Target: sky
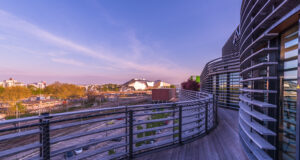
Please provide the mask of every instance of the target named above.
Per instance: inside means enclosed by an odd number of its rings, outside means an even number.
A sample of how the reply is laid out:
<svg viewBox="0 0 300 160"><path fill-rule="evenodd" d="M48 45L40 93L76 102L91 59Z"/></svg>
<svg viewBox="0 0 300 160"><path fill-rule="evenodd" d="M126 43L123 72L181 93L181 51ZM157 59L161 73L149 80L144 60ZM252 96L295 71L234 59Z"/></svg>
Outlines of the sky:
<svg viewBox="0 0 300 160"><path fill-rule="evenodd" d="M12 77L17 80L27 83L42 81L49 83L56 81L79 84L93 84L116 83L121 84L133 78L145 78L149 80L161 80L175 84L181 83L191 75L200 75L205 64L212 59L220 57L222 47L239 23L241 0L129 0L28 0L24 1L16 0L0 0L0 81Z"/></svg>

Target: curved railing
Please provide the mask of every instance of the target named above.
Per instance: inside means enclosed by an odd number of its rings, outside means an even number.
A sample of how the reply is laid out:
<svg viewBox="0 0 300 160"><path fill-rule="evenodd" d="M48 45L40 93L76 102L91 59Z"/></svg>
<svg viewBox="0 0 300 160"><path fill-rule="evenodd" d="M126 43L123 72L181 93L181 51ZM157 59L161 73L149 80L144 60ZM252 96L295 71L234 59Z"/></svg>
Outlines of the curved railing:
<svg viewBox="0 0 300 160"><path fill-rule="evenodd" d="M240 80L239 71L240 73L240 68L239 53L233 53L213 60L207 63L202 72L200 77L201 81L201 91L207 92L211 94L215 95L218 106L228 108L234 109L238 109L238 104L239 100L238 96L240 92L239 90L240 88L239 82Z"/></svg>
<svg viewBox="0 0 300 160"><path fill-rule="evenodd" d="M206 134L217 125L217 121L216 108L211 94L183 90L179 93L181 101L172 103L152 104L125 106L70 112L54 114L44 114L40 116L10 120L0 122L0 159L61 159L70 157L73 159L83 159L87 158L98 159L131 158L136 156L156 149L183 143L187 141Z"/></svg>

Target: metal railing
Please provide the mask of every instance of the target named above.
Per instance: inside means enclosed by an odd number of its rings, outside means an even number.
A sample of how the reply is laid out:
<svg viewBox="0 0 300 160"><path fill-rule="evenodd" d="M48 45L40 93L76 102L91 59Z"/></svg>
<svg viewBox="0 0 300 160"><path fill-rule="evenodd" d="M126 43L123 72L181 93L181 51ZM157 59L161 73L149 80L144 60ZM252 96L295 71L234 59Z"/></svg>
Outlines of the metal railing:
<svg viewBox="0 0 300 160"><path fill-rule="evenodd" d="M31 117L4 121L0 122L0 159L69 159L83 159L87 158L100 159L126 158L131 159L137 155L158 149L173 145L182 144L187 141L206 134L216 126L217 122L217 118L216 109L212 95L199 92L181 90L180 95L180 101L172 103L152 104L116 107L51 114L46 113L40 116Z"/></svg>

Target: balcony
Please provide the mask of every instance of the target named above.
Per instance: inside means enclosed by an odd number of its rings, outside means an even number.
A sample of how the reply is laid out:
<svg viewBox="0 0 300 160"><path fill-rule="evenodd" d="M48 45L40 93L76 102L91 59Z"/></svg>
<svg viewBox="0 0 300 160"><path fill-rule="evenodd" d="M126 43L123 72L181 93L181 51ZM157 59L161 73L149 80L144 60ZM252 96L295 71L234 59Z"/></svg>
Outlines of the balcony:
<svg viewBox="0 0 300 160"><path fill-rule="evenodd" d="M0 122L0 158L7 159L61 159L69 157L73 159L165 159L197 159L201 157L207 157L203 159L221 159L225 157L229 159L246 159L240 145L238 133L238 112L230 110L222 109L218 111L212 95L206 93L200 92L181 90L179 96L180 101L172 103L150 104L130 106L126 106L69 112L54 114L46 114L39 116L4 121ZM219 126L217 117L219 117ZM157 154L149 154L154 152Z"/></svg>

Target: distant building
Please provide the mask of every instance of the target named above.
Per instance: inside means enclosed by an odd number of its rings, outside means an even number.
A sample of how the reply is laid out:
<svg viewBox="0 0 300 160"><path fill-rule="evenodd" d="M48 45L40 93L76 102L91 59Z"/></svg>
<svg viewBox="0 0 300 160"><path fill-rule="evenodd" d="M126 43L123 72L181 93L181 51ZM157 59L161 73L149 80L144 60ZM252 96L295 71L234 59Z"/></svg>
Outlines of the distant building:
<svg viewBox="0 0 300 160"><path fill-rule="evenodd" d="M133 88L135 90L146 90L148 87L147 83L148 81L144 79L131 79L131 80L122 85L121 89L122 91L127 90L130 88Z"/></svg>
<svg viewBox="0 0 300 160"><path fill-rule="evenodd" d="M44 89L46 86L46 82L44 81L40 81L42 82L39 82L28 84L28 86L34 86L35 88Z"/></svg>
<svg viewBox="0 0 300 160"><path fill-rule="evenodd" d="M127 82L122 85L121 86L121 91L129 91L136 90L134 91L143 90L158 88L170 88L171 84L164 82L160 80L154 81L149 81L145 79L131 79L131 80Z"/></svg>
<svg viewBox="0 0 300 160"><path fill-rule="evenodd" d="M172 88L161 88L159 89L152 89L152 101L155 102L165 102L174 101L176 97L176 89Z"/></svg>
<svg viewBox="0 0 300 160"><path fill-rule="evenodd" d="M27 85L21 82L17 82L19 81L12 79L14 78L9 78L11 79L5 80L4 81L0 83L0 86L5 87L10 87L19 86L23 87Z"/></svg>
<svg viewBox="0 0 300 160"><path fill-rule="evenodd" d="M154 88L168 88L172 85L171 84L164 82L160 80L158 80L154 82Z"/></svg>
<svg viewBox="0 0 300 160"><path fill-rule="evenodd" d="M3 81L4 85L4 87L11 87L15 86L15 84L17 81L12 78L8 79L10 80L5 80Z"/></svg>

